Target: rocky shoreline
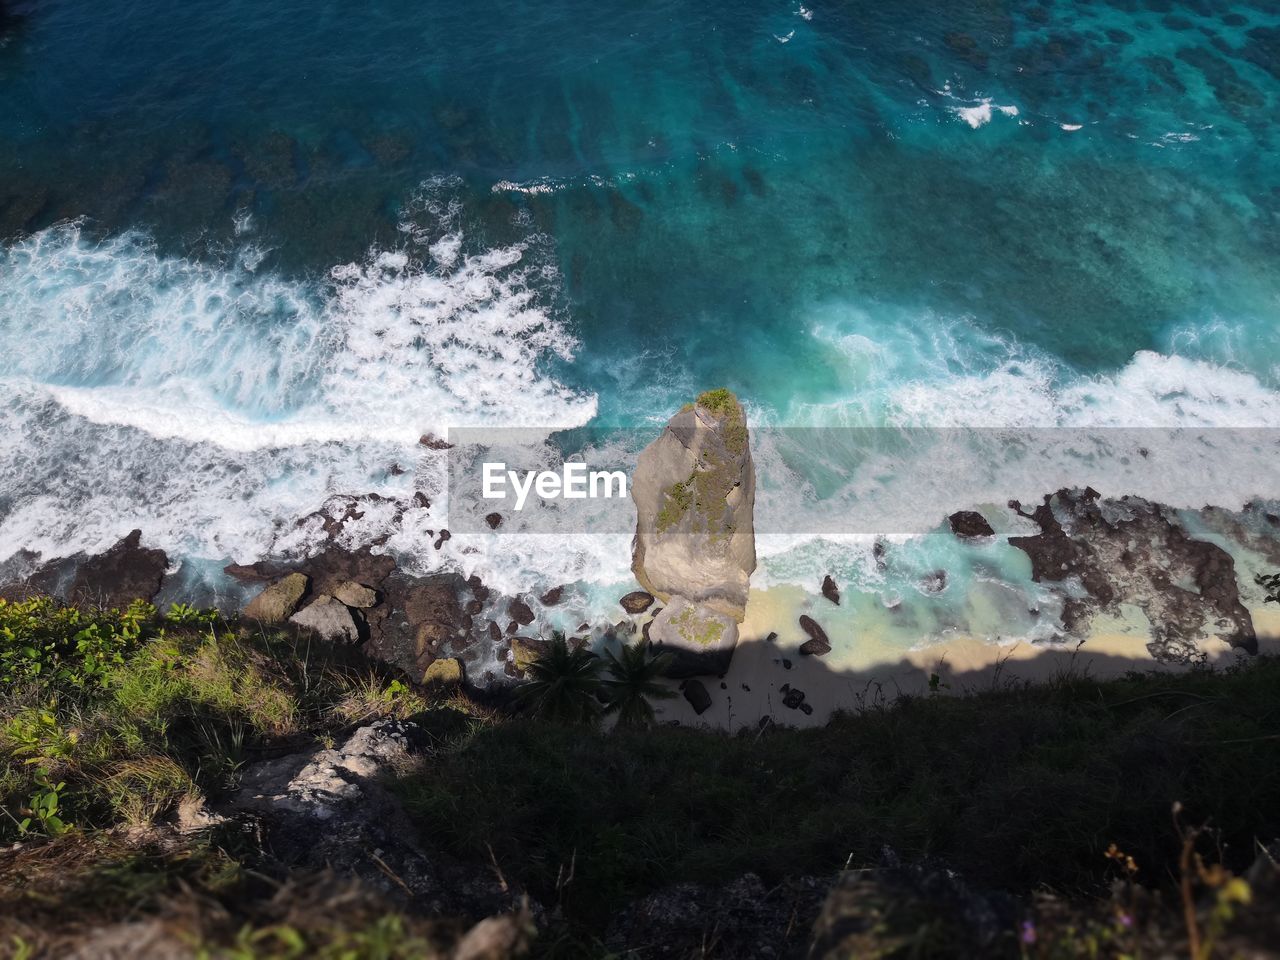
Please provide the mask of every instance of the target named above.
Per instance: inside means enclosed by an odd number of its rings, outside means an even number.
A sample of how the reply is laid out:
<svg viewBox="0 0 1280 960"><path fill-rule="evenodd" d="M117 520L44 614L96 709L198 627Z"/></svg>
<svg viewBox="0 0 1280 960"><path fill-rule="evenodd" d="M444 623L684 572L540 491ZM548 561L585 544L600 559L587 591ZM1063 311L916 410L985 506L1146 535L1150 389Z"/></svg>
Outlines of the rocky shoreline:
<svg viewBox="0 0 1280 960"><path fill-rule="evenodd" d="M1150 623L1146 654L1157 664L1190 664L1206 659L1206 645L1216 642L1242 654L1258 653L1258 636L1235 561L1224 541L1272 562L1280 562L1280 518L1255 504L1234 512L1208 506L1194 515L1198 529L1191 529L1185 513L1136 497L1108 498L1088 488L1060 490L1030 510L1013 500L1004 509L965 510L949 516L943 535L979 548L1002 537L1028 557L1032 578L1062 600L1052 634L1059 645L1077 644L1097 631L1097 623L1129 611ZM255 595L237 614L264 624L289 623L331 642L355 645L374 660L399 670L413 683L463 683L477 692L493 692L523 678L527 665L547 649L552 615L564 613L575 588L567 583L538 594L502 595L479 580L454 573L410 574L384 548L387 537L352 550L346 528L372 510L399 520L411 509L430 506L419 491L403 501L376 495L335 495L294 525L320 537L321 548L305 556L274 557L224 568L227 576ZM748 585L756 564L753 521L754 469L743 408L728 391L710 391L678 412L639 459L632 491L638 513L631 565L640 588L619 597L618 620L604 610L567 632L574 647L646 640L674 657L668 675L679 680L696 717L715 700L714 683L729 671L753 594ZM45 593L83 604L118 608L135 599L154 601L165 584L170 558L145 543L145 531L133 530L102 554L51 560L23 553L8 562L9 577L0 576L0 596ZM831 620L849 587L827 574L800 614L780 612L789 622L751 621L753 642L771 642L780 632L803 633L794 656L823 659L833 650ZM774 687L788 716L813 713L793 678ZM920 590L939 594L950 587L947 569L928 574ZM895 545L877 540L874 561L884 570L895 564ZM452 537L448 528L432 532L437 550ZM788 658L772 657L776 670L790 670ZM498 528L504 518L493 513L488 526Z"/></svg>

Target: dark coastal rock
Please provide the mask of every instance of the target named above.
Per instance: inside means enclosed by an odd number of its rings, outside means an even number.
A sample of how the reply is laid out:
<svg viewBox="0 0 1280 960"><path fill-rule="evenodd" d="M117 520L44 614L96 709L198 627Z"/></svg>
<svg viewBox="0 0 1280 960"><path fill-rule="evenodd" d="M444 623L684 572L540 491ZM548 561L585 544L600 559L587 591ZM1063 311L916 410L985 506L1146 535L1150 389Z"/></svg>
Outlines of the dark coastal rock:
<svg viewBox="0 0 1280 960"><path fill-rule="evenodd" d="M159 591L168 563L165 552L158 549L148 549L141 546L141 530L133 530L104 553L86 558L78 564L68 595L70 601L110 608L124 607L136 599L151 601Z"/></svg>
<svg viewBox="0 0 1280 960"><path fill-rule="evenodd" d="M838 606L840 601L840 592L838 587L833 578L828 574L824 578L821 588L822 596Z"/></svg>
<svg viewBox="0 0 1280 960"><path fill-rule="evenodd" d="M503 518L501 514L496 512L492 512L484 516L486 524L493 530L499 529L503 522Z"/></svg>
<svg viewBox="0 0 1280 960"><path fill-rule="evenodd" d="M473 574L465 581L474 598L482 602L487 601L490 595L490 590L482 582L479 577Z"/></svg>
<svg viewBox="0 0 1280 960"><path fill-rule="evenodd" d="M793 958L805 956L805 941L831 881L805 877L766 884L756 874L746 874L719 888L689 883L676 884L638 900L619 912L609 925L605 943L612 955L629 958L681 958L704 957L741 958Z"/></svg>
<svg viewBox="0 0 1280 960"><path fill-rule="evenodd" d="M514 621L522 626L526 626L534 622L535 616L532 610L527 603L518 598L513 598L508 605L508 612Z"/></svg>
<svg viewBox="0 0 1280 960"><path fill-rule="evenodd" d="M645 612L655 601L655 596L645 591L633 591L622 597L619 602L626 612L633 615Z"/></svg>
<svg viewBox="0 0 1280 960"><path fill-rule="evenodd" d="M1061 490L1028 513L1014 500L1009 507L1040 526L1038 535L1010 538L1010 543L1028 554L1034 581L1057 582L1078 577L1087 597L1066 599L1061 620L1068 633L1083 633L1095 613L1116 611L1121 603L1142 608L1152 625L1151 654L1160 661L1183 662L1203 658L1197 642L1211 635L1221 636L1227 643L1250 653L1257 653L1257 637L1248 611L1241 602L1232 556L1218 545L1190 537L1175 511L1136 496L1104 501L1096 490Z"/></svg>
<svg viewBox="0 0 1280 960"><path fill-rule="evenodd" d="M700 680L691 677L682 686L682 692L686 700L698 716L702 714L712 706L712 698L705 686Z"/></svg>
<svg viewBox="0 0 1280 960"><path fill-rule="evenodd" d="M806 713L812 713L812 707L806 703L806 692L785 683L779 691L782 696L783 706L789 709L800 710Z"/></svg>
<svg viewBox="0 0 1280 960"><path fill-rule="evenodd" d="M991 525L982 514L976 511L959 511L949 516L950 527L954 534L962 538L980 538L994 536L995 532Z"/></svg>
<svg viewBox="0 0 1280 960"><path fill-rule="evenodd" d="M482 612L484 606L483 602L478 599L473 598L472 600L468 601L465 607L465 611L466 615L473 617Z"/></svg>
<svg viewBox="0 0 1280 960"><path fill-rule="evenodd" d="M309 586L309 579L305 574L293 573L266 587L245 606L242 615L248 619L269 623L278 623L286 621L293 615Z"/></svg>
<svg viewBox="0 0 1280 960"><path fill-rule="evenodd" d="M496 621L490 621L488 625L488 632L490 640L495 644L500 643L503 638L502 629Z"/></svg>
<svg viewBox="0 0 1280 960"><path fill-rule="evenodd" d="M553 588L545 593L539 598L539 602L544 606L554 606L559 604L562 600L566 588L562 585Z"/></svg>
<svg viewBox="0 0 1280 960"><path fill-rule="evenodd" d="M799 651L802 655L821 656L830 652L831 646L828 638L823 628L809 616L803 614L799 619L800 626L810 638L800 646Z"/></svg>

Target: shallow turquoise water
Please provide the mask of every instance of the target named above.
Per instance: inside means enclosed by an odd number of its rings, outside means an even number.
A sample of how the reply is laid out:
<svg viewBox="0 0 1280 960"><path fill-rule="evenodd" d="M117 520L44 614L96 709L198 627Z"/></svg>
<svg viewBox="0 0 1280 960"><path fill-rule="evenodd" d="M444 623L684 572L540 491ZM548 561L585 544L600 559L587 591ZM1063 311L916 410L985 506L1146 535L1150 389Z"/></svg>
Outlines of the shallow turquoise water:
<svg viewBox="0 0 1280 960"><path fill-rule="evenodd" d="M22 547L48 553L102 545L137 524L176 554L213 561L291 546L278 531L332 492L412 489L390 466L412 459L419 433L465 423L564 426L656 423L697 390L724 383L745 397L755 423L825 425L1269 425L1280 408L1280 179L1274 118L1280 115L1280 8L1274 3L892 3L471 2L228 2L182 9L150 0L116 4L53 0L12 5L0 54L0 253L0 419L0 558ZM626 567L586 546L544 576L608 579ZM532 551L511 558L510 577L543 575ZM785 544L772 572L785 579L800 546Z"/></svg>

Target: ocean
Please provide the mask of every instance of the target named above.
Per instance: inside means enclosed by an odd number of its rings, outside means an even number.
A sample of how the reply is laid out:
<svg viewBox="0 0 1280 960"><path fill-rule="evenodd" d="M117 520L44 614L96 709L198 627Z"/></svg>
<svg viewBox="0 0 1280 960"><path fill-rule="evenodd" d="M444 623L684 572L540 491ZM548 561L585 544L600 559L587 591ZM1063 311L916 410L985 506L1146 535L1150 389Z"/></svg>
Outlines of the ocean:
<svg viewBox="0 0 1280 960"><path fill-rule="evenodd" d="M350 547L377 540L413 571L458 570L511 594L572 584L574 619L631 589L629 536L582 527L552 538L476 532L434 547L447 503L418 438L462 427L519 427L643 438L701 390L725 385L743 398L753 430L960 427L1086 430L1192 430L1223 437L1280 420L1280 4L1164 0L934 3L618 2L236 0L178 8L155 0L0 0L0 560L104 549L133 527L168 554L189 587L227 592L221 566L314 546L294 523L334 494L430 495L432 506L392 520L375 510L346 533ZM865 612L916 604L912 642L953 629L992 637L1036 630L1007 611L1038 602L1025 557L1003 544L976 551L939 532L949 511L1043 494L1001 463L1000 445L973 453L975 485L937 488L923 454L877 463L835 439L818 450L757 447L761 513L781 518L761 540L756 586L816 586L833 572ZM1111 495L1157 493L1178 508L1277 496L1272 446L1233 448L1230 485L1207 487L1168 462L1134 472L1130 453L1060 450L1062 476ZM874 560L873 537L816 522L871 498L916 512L895 538L900 562L888 574ZM978 580L1019 599L997 607L973 603ZM951 574L946 592L920 586L935 569Z"/></svg>

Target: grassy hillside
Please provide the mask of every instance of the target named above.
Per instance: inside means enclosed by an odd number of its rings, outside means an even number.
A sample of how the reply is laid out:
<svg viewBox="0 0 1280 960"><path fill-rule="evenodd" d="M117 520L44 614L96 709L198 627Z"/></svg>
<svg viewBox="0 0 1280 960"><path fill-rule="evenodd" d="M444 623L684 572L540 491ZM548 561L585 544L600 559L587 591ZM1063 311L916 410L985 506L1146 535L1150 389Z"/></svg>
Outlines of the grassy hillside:
<svg viewBox="0 0 1280 960"><path fill-rule="evenodd" d="M443 956L456 929L412 901L392 903L339 877L288 877L234 821L199 830L198 813L229 793L250 763L324 745L376 717L411 718L428 732L428 760L393 786L421 835L444 854L487 865L522 886L548 909L534 952L549 956L604 956L610 921L630 904L683 880L714 887L753 872L769 887L810 875L827 887L841 870L898 862L958 875L996 909L1004 933L986 948L995 955L1051 957L1189 955L1188 928L1202 936L1200 956L1229 956L1222 945L1266 942L1245 902L1262 894L1238 880L1280 832L1280 660L1262 658L1245 668L1096 682L1080 675L957 698L946 693L889 701L815 730L767 729L737 736L671 727L618 729L541 721L452 692L419 690L347 651L323 647L293 633L240 626L188 608L93 612L39 599L0 606L0 844L15 845L0 861L0 956L60 955L94 927L156 916L212 956ZM902 889L916 907L871 927L879 956L964 956L963 917L921 905L932 893Z"/></svg>

